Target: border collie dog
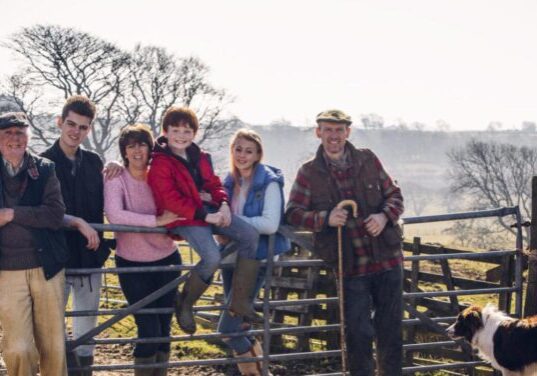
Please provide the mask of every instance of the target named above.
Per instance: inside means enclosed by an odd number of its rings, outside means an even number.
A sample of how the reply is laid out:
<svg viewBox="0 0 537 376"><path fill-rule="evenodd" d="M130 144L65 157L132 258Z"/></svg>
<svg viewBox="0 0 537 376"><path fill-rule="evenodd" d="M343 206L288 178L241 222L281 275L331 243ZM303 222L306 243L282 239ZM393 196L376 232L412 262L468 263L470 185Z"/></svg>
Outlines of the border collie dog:
<svg viewBox="0 0 537 376"><path fill-rule="evenodd" d="M457 321L446 330L450 338L464 338L477 350L480 357L489 362L495 368L501 371L503 376L537 376L537 315L523 319L515 319L500 311L493 305L489 304L484 308L471 306L462 311L458 316Z"/></svg>

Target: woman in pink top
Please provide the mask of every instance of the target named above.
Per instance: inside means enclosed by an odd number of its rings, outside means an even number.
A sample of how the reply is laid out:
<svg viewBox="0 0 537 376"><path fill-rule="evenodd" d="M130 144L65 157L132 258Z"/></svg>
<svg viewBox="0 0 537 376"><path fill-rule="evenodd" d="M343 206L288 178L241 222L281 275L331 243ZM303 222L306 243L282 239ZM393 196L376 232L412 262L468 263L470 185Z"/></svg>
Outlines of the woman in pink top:
<svg viewBox="0 0 537 376"><path fill-rule="evenodd" d="M138 124L122 129L119 140L120 152L126 168L120 176L114 179L105 181L105 212L110 223L117 224L153 227L163 226L179 219L176 215L166 211L160 216L156 216L156 209L151 190L146 182L150 151L154 143L151 133L146 125ZM164 266L181 264L180 256L172 239L165 234L145 233L115 233L117 242L116 255L116 267ZM180 275L180 271L165 272L119 273L119 281L128 302L132 305ZM170 332L171 313L167 314L148 314L134 315L138 330L138 338L159 337L168 337ZM162 343L137 343L134 350L135 364L144 364L169 361L170 342ZM149 308L171 308L174 300L175 289L145 307ZM135 376L152 375L167 375L167 369L144 368L135 370Z"/></svg>

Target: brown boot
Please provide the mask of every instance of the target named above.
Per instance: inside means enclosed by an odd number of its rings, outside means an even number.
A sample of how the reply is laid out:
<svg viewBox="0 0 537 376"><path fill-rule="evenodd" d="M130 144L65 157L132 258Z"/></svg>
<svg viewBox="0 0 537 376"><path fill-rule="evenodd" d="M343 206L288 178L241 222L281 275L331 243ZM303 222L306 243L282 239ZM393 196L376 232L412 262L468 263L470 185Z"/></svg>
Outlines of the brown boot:
<svg viewBox="0 0 537 376"><path fill-rule="evenodd" d="M156 355L156 363L168 363L170 357L170 353L168 352L158 351ZM168 370L167 366L166 368L155 368L153 372L152 376L167 376Z"/></svg>
<svg viewBox="0 0 537 376"><path fill-rule="evenodd" d="M242 316L245 321L252 322L263 323L263 317L257 314L253 308L255 286L258 275L260 263L259 260L243 258L238 258L236 264L232 280L231 301L228 309L233 316Z"/></svg>
<svg viewBox="0 0 537 376"><path fill-rule="evenodd" d="M202 280L196 271L192 270L190 275L183 287L182 292L176 294L175 311L176 318L179 325L184 332L188 334L194 334L196 331L196 324L194 314L192 309L194 304L206 290L210 286Z"/></svg>
<svg viewBox="0 0 537 376"><path fill-rule="evenodd" d="M262 376L262 361L257 361L255 362L251 362L237 363L238 368L241 375L246 376ZM235 355L235 357L239 358L243 358L258 357L263 356L263 352L261 344L259 341L255 341L250 350L243 354ZM269 371L268 376L273 376Z"/></svg>
<svg viewBox="0 0 537 376"><path fill-rule="evenodd" d="M135 365L154 364L156 360L156 355L152 355L154 356L146 357L135 357L134 362ZM151 368L147 367L149 368L135 368L134 375L137 376L153 376L153 372L155 371L155 368Z"/></svg>

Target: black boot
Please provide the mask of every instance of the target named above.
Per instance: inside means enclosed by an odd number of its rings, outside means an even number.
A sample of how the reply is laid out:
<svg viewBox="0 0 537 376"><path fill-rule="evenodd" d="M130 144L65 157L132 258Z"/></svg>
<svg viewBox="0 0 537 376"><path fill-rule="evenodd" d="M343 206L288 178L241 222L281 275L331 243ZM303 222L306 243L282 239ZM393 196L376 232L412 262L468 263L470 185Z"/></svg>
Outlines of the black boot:
<svg viewBox="0 0 537 376"><path fill-rule="evenodd" d="M146 357L135 357L134 360L134 364L137 365L150 364L154 364L156 360L156 355L152 355L154 356ZM152 368L147 367L149 368L135 368L134 375L137 376L153 376L153 372L155 371L155 368L150 367Z"/></svg>
<svg viewBox="0 0 537 376"><path fill-rule="evenodd" d="M80 371L75 371L69 370L73 368L78 368L81 366L79 357L78 356L76 352L71 350L67 350L66 353L66 359L68 370L68 376L83 376L82 372Z"/></svg>
<svg viewBox="0 0 537 376"><path fill-rule="evenodd" d="M168 363L170 356L170 352L158 351L156 354L156 363ZM155 368L155 369L152 376L167 376L168 372L168 368Z"/></svg>
<svg viewBox="0 0 537 376"><path fill-rule="evenodd" d="M79 356L79 358L80 366L83 367L92 366L94 362L94 357L92 356ZM85 371L81 371L81 376L92 376L92 370L83 370Z"/></svg>
<svg viewBox="0 0 537 376"><path fill-rule="evenodd" d="M228 309L233 316L242 316L245 321L250 322L263 323L263 317L257 314L253 308L255 286L258 275L260 263L259 260L253 259L242 258L238 257L233 275L231 295L231 301Z"/></svg>
<svg viewBox="0 0 537 376"><path fill-rule="evenodd" d="M196 271L192 270L190 275L183 287L182 292L176 294L175 311L176 318L179 325L184 332L188 334L194 334L196 331L196 324L194 314L192 309L194 304L206 290L210 286L202 280Z"/></svg>

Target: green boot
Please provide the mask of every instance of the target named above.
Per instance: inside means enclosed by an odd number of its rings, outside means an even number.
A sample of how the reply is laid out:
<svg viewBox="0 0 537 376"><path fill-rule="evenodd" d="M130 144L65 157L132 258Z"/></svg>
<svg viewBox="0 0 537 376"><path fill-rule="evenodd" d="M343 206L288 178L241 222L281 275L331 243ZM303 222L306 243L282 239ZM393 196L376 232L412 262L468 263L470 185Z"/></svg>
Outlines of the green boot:
<svg viewBox="0 0 537 376"><path fill-rule="evenodd" d="M159 363L168 363L170 357L170 353L168 352L158 351L156 355L156 362ZM166 368L155 368L153 373L152 376L167 376L168 370L167 366Z"/></svg>
<svg viewBox="0 0 537 376"><path fill-rule="evenodd" d="M154 356L146 357L135 357L134 362L135 365L154 364L156 360L156 355L152 355ZM135 368L134 375L137 376L153 376L155 370L156 369L152 367L150 368Z"/></svg>
<svg viewBox="0 0 537 376"><path fill-rule="evenodd" d="M194 334L196 331L196 324L193 309L194 304L206 290L210 286L204 282L195 270L192 270L190 275L183 287L182 293L176 293L175 309L175 313L178 324L185 333L190 334Z"/></svg>
<svg viewBox="0 0 537 376"><path fill-rule="evenodd" d="M94 357L92 356L79 356L79 360L80 364L81 367L85 367L92 366L94 362ZM81 371L81 376L92 376L92 370L83 370L85 371Z"/></svg>
<svg viewBox="0 0 537 376"><path fill-rule="evenodd" d="M262 316L258 315L253 308L253 302L255 298L254 294L256 281L258 276L260 261L255 259L238 258L233 275L232 281L231 300L228 308L232 316L242 316L245 321L261 323L263 322Z"/></svg>

